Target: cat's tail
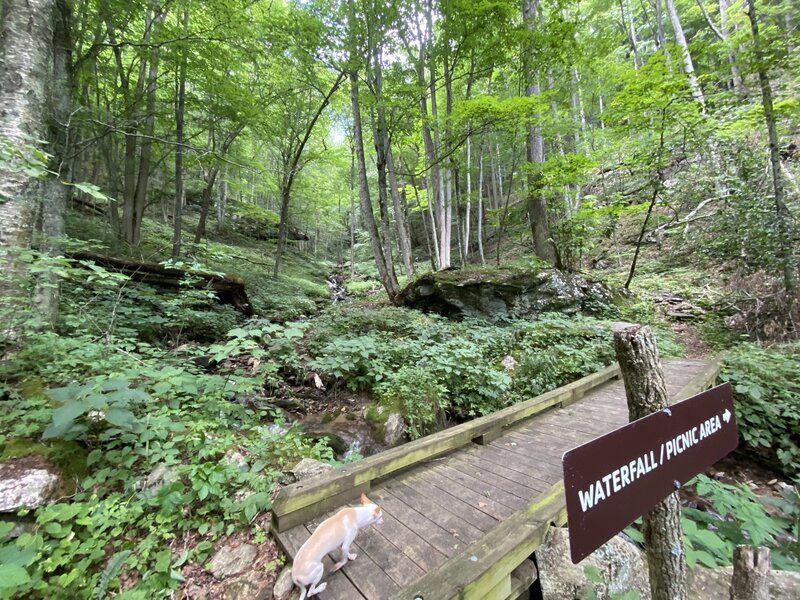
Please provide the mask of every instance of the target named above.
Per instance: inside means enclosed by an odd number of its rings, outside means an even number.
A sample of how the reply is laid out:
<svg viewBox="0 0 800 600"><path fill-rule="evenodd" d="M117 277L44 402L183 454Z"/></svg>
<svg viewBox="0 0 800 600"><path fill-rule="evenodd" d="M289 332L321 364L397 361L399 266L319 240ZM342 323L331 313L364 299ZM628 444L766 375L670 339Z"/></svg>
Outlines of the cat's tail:
<svg viewBox="0 0 800 600"><path fill-rule="evenodd" d="M301 590L301 594L299 600L305 600L307 594L307 590L306 586L298 585L298 588L299 586Z"/></svg>

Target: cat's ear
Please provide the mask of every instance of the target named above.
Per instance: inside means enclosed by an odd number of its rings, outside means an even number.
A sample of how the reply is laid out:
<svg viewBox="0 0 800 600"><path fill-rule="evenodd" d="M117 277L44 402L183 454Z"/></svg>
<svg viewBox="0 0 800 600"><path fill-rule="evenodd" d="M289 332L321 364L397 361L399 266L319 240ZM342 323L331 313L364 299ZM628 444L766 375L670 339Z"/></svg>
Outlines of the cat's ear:
<svg viewBox="0 0 800 600"><path fill-rule="evenodd" d="M366 505L371 504L371 502L368 498L363 492L360 499L362 505Z"/></svg>

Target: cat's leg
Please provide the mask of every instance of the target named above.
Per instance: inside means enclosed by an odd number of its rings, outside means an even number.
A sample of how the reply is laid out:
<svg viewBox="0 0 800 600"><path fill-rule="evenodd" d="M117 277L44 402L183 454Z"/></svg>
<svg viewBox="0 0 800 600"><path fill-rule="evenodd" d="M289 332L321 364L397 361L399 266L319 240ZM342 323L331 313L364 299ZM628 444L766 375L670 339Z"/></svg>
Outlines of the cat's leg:
<svg viewBox="0 0 800 600"><path fill-rule="evenodd" d="M327 583L319 583L324 574L324 566L320 561L315 567L313 572L310 577L312 582L309 589L308 596L309 597L313 596L323 591L327 587Z"/></svg>

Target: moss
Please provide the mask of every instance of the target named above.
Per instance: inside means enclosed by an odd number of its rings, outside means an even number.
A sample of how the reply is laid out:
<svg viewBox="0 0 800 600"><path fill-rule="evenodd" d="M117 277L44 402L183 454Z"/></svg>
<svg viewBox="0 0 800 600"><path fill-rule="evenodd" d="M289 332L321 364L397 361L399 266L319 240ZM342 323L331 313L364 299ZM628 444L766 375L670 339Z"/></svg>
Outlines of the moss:
<svg viewBox="0 0 800 600"><path fill-rule="evenodd" d="M0 461L29 456L42 456L58 468L61 473L66 495L74 493L75 482L84 479L88 473L86 461L88 454L88 450L75 441L58 440L45 444L25 439L10 439L0 444Z"/></svg>
<svg viewBox="0 0 800 600"><path fill-rule="evenodd" d="M398 403L384 401L368 405L365 412L365 420L369 425L373 432L373 437L380 443L385 443L385 437L386 423L389 417L393 413L398 413L403 414L402 405Z"/></svg>

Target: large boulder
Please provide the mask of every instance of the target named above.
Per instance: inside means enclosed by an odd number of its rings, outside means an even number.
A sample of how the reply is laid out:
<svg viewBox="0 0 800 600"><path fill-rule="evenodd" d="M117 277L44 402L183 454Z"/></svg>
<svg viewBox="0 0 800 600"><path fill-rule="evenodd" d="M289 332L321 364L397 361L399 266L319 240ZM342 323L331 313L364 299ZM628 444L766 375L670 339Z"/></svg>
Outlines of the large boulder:
<svg viewBox="0 0 800 600"><path fill-rule="evenodd" d="M603 284L590 281L578 275L566 273L555 269L538 270L515 268L496 268L476 271L448 270L424 275L413 281L401 292L400 299L405 305L422 310L435 312L451 318L476 317L497 321L503 321L513 317L524 318L534 317L545 312L557 311L565 313L599 313L613 305L612 292Z"/></svg>
<svg viewBox="0 0 800 600"><path fill-rule="evenodd" d="M705 600L728 600L730 596L730 587L733 571L732 567L721 567L710 569L698 566L688 571L688 580L689 596L693 598L701 598ZM787 571L771 570L769 574L769 595L772 600L794 600L800 597L800 573Z"/></svg>
<svg viewBox="0 0 800 600"><path fill-rule="evenodd" d="M630 541L620 536L613 538L577 565L573 564L570 558L569 533L567 528L551 528L543 545L536 551L536 555L543 597L565 600L595 597L600 600L613 598L617 594L637 590L642 600L651 599L648 571L646 560L640 549Z"/></svg>

